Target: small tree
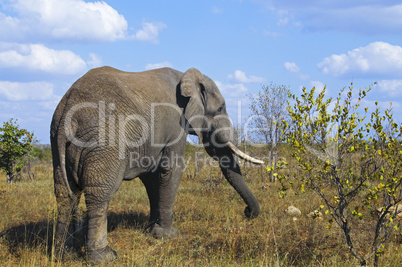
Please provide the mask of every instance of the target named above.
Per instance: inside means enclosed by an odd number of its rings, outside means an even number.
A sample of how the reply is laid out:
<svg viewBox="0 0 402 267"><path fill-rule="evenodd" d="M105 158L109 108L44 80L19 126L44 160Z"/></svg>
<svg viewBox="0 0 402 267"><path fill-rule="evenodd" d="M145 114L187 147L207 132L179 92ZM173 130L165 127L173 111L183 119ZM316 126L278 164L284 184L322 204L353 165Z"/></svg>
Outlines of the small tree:
<svg viewBox="0 0 402 267"><path fill-rule="evenodd" d="M281 138L282 122L285 118L286 114L286 105L288 98L289 91L287 87L283 85L279 86L271 83L269 86L262 86L262 90L255 96L251 95L249 97L251 102L250 106L252 123L255 129L255 133L263 139L261 141L265 142L268 146L270 158L270 166L266 169L270 171L270 178L271 182L275 182L275 177L274 173L277 166L277 145Z"/></svg>
<svg viewBox="0 0 402 267"><path fill-rule="evenodd" d="M384 114L380 113L377 101L375 111L368 113L368 109L364 108L364 117L358 113L360 103L371 89L359 90L357 99L352 98L353 85L347 90L342 90L335 102L333 112L328 111L333 99L324 100L326 88L315 97L315 87L309 92L304 88L300 98L291 93L292 105L289 101L288 108L292 123L283 122L288 131L285 133L286 141L293 146L293 156L297 161L302 176L281 175L282 190L286 190L293 182L299 182L301 190L309 188L316 192L323 200L327 209L325 213L330 215L329 223L335 222L343 231L350 253L359 260L360 265L366 265L368 260L374 255L374 266L378 266L378 258L381 254L392 229L398 229L398 224L393 220L398 212L398 205L402 200L402 163L401 126L394 122L390 109L385 110ZM378 211L378 215L374 220L374 233L364 233L373 237L372 244L360 244L360 252L355 248L356 236L351 234L354 230L357 235L357 230L353 228L358 220L372 220L372 215Z"/></svg>
<svg viewBox="0 0 402 267"><path fill-rule="evenodd" d="M32 149L33 134L24 129L19 129L19 126L11 119L3 123L3 127L0 127L0 168L6 172L7 178L7 183L12 183L14 176L20 171L24 164L22 160L23 156L27 153Z"/></svg>

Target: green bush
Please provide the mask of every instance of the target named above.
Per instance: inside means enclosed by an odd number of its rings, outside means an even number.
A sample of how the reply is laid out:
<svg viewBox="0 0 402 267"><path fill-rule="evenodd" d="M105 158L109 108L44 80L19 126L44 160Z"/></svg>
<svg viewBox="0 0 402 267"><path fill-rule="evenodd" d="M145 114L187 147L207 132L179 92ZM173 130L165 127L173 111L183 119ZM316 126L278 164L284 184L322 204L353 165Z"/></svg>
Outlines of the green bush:
<svg viewBox="0 0 402 267"><path fill-rule="evenodd" d="M357 99L352 97L355 91L351 85L347 90L343 88L334 102L332 98L325 99L326 88L316 96L315 88L309 91L304 88L301 97L290 94L291 101L288 105L288 109L291 119L290 123L285 122L285 141L293 146L292 157L297 160L298 173L280 175L283 194L290 186L297 187L301 190L311 189L321 197L326 205L322 205L319 209L325 209L325 213L330 216L329 223L335 222L342 230L350 253L363 265L374 255L374 265L378 265L378 258L383 252L384 247L393 229L398 229L399 225L394 219L398 213L397 206L402 200L401 184L402 180L402 165L401 126L394 122L390 108L381 113L376 101L374 111L370 113L367 108L361 109L360 104L371 89L359 90ZM373 238L365 243L356 245L356 235L361 234L362 229L370 229L371 222L374 235L364 234Z"/></svg>
<svg viewBox="0 0 402 267"><path fill-rule="evenodd" d="M32 148L33 140L33 134L29 132L25 129L19 129L19 126L15 123L18 122L11 119L3 123L3 127L0 127L0 168L6 173L7 177L7 182L11 183L16 174L21 170L25 162L22 157L27 154Z"/></svg>

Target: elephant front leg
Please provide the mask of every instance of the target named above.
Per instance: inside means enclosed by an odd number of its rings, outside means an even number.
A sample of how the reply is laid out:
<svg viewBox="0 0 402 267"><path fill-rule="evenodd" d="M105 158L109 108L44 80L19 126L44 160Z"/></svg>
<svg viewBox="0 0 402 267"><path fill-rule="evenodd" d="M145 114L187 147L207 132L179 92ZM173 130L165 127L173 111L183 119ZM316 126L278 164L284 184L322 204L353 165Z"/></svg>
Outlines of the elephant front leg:
<svg viewBox="0 0 402 267"><path fill-rule="evenodd" d="M173 216L173 207L176 194L181 178L183 172L183 168L178 167L171 169L164 169L160 170L159 174L158 185L157 207L156 213L157 219L156 223L152 226L151 233L156 237L162 237L162 238L174 236L178 234L178 230L172 226Z"/></svg>

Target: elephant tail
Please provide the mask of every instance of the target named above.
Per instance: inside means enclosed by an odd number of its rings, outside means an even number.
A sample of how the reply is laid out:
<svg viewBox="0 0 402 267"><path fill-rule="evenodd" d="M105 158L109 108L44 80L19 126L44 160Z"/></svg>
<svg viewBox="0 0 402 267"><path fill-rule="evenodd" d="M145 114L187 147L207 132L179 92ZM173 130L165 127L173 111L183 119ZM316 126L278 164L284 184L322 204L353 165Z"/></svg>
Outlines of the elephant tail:
<svg viewBox="0 0 402 267"><path fill-rule="evenodd" d="M67 190L68 192L68 197L73 199L74 195L72 191L69 183L68 180L66 168L66 141L67 141L65 136L61 134L59 134L57 138L58 156L59 157L60 171Z"/></svg>

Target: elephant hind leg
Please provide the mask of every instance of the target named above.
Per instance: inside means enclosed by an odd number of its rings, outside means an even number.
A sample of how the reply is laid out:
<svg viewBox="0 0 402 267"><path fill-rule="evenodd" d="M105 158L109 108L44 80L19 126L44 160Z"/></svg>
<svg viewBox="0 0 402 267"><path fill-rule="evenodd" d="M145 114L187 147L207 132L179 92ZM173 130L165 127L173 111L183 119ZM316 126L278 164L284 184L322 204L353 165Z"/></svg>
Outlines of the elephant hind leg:
<svg viewBox="0 0 402 267"><path fill-rule="evenodd" d="M108 200L102 203L98 203L92 200L94 196L89 192L93 190L86 189L85 195L86 193L87 217L88 231L87 246L87 250L88 260L90 264L97 264L110 262L117 258L117 254L114 250L109 247L107 239L107 211L109 203Z"/></svg>
<svg viewBox="0 0 402 267"><path fill-rule="evenodd" d="M124 169L117 165L114 167L107 164L88 164L88 160L87 162L86 168L83 174L83 179L86 183L84 189L86 206L87 208L87 223L88 227L87 244L87 253L89 264L97 264L110 262L117 258L117 253L109 247L107 239L107 210L112 197L119 187L123 179L123 173Z"/></svg>
<svg viewBox="0 0 402 267"><path fill-rule="evenodd" d="M118 158L118 151L112 147L108 147L104 149L92 150L87 153L84 161L81 180L83 181L83 188L85 196L85 200L87 211L87 229L88 229L86 249L89 263L93 264L106 263L112 261L117 257L117 253L109 247L107 239L107 210L111 199L113 195L118 189L122 183L127 162L111 160Z"/></svg>
<svg viewBox="0 0 402 267"><path fill-rule="evenodd" d="M80 199L81 191L73 192L73 198L60 192L64 190L57 187L57 185L55 187L58 212L56 228L56 231L54 239L55 254L54 255L56 259L60 259L68 252L72 250L74 246L78 246L82 244L82 242L77 242L80 240L80 236L82 236L82 223L80 215L78 211L78 206Z"/></svg>

